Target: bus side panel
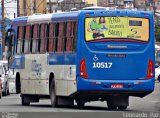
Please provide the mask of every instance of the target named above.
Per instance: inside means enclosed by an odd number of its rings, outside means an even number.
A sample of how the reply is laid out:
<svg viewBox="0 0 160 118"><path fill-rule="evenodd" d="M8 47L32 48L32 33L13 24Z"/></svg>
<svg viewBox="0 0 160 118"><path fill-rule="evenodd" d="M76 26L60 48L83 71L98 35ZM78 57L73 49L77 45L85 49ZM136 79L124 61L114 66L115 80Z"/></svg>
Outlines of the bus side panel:
<svg viewBox="0 0 160 118"><path fill-rule="evenodd" d="M75 63L76 55L75 53L62 54L62 53L57 54L51 53L48 56L48 67L52 69L54 73L55 79L54 77L56 84L56 94L59 96L68 96L76 92L77 91L76 84L76 67Z"/></svg>

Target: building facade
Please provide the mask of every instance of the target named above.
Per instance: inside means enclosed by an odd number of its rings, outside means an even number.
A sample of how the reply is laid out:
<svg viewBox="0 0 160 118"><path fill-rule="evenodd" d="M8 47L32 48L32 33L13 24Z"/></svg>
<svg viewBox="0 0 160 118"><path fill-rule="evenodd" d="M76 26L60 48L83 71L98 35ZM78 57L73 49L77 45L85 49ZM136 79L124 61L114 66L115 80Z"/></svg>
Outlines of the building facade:
<svg viewBox="0 0 160 118"><path fill-rule="evenodd" d="M46 5L46 0L19 0L20 4L19 2L20 7L19 12L20 10L20 16L26 16L31 15L35 13L39 13L44 14L48 11L46 11L46 7L47 3Z"/></svg>

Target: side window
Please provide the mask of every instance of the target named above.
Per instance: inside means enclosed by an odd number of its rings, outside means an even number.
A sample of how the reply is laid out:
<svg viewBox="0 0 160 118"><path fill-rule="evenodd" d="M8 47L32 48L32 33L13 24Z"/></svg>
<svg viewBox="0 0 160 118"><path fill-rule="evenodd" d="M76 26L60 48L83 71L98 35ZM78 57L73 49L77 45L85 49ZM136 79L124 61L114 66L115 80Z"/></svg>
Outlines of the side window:
<svg viewBox="0 0 160 118"><path fill-rule="evenodd" d="M57 52L58 46L58 42L59 30L59 23L55 23L54 26L54 34L53 35L55 39L55 52Z"/></svg>
<svg viewBox="0 0 160 118"><path fill-rule="evenodd" d="M31 25L30 27L29 25L25 27L25 37L23 43L24 41L24 47L23 45L24 50L23 48L24 53L29 53L30 52L30 48L31 34Z"/></svg>
<svg viewBox="0 0 160 118"><path fill-rule="evenodd" d="M23 26L19 26L18 29L18 33L17 36L18 36L17 40L18 38L17 43L16 51L18 54L22 53L22 47L24 34L24 27Z"/></svg>
<svg viewBox="0 0 160 118"><path fill-rule="evenodd" d="M52 52L64 52L62 51L69 52L73 52L71 51L75 52L76 50L76 44L77 28L77 23L75 22L64 22L66 23L62 22L64 23L50 23L49 26L49 31L48 36L49 34L48 40L47 51ZM41 27L41 36L42 37L45 37L45 32L42 32L43 31L45 31L43 27ZM41 42L44 42L41 45L41 47L44 51L44 47L45 43L42 38L41 38Z"/></svg>
<svg viewBox="0 0 160 118"><path fill-rule="evenodd" d="M76 50L76 41L77 27L77 23L75 22L68 22L67 25L67 33L66 31L67 35L66 33L67 38L66 45L66 52L73 52L71 51L75 52Z"/></svg>
<svg viewBox="0 0 160 118"><path fill-rule="evenodd" d="M48 48L48 52L54 52L55 50L55 24L51 23L50 25L49 23L49 35Z"/></svg>
<svg viewBox="0 0 160 118"><path fill-rule="evenodd" d="M32 53L38 53L36 52L40 51L40 47L39 42L40 44L39 39L39 26L40 25L36 24L32 26L32 38L31 43L32 43L31 47Z"/></svg>
<svg viewBox="0 0 160 118"><path fill-rule="evenodd" d="M71 22L69 22L67 23L67 27L66 38L67 36L66 45L66 52L68 52L72 51L72 40L73 38L71 36L72 29L71 24Z"/></svg>
<svg viewBox="0 0 160 118"><path fill-rule="evenodd" d="M77 32L78 29L77 22L73 22L72 25L72 30L73 36L72 47L72 51L75 52L76 52L76 46Z"/></svg>
<svg viewBox="0 0 160 118"><path fill-rule="evenodd" d="M63 48L62 46L62 51L66 51L66 47L67 37L67 22L64 22L63 25L63 46L62 44Z"/></svg>
<svg viewBox="0 0 160 118"><path fill-rule="evenodd" d="M48 24L41 24L40 37L40 52L45 52L46 51L48 46L47 47L48 42L47 44L48 38Z"/></svg>
<svg viewBox="0 0 160 118"><path fill-rule="evenodd" d="M11 45L9 49L10 55L10 57L13 57L14 53L14 44L15 38L14 40L14 35L12 35L12 40Z"/></svg>
<svg viewBox="0 0 160 118"><path fill-rule="evenodd" d="M64 27L63 23L59 23L58 29L57 27L59 33L58 34L57 48L57 52L62 52L63 50L63 45L64 47L63 43L64 45L63 38L64 40L63 34L64 30L63 27Z"/></svg>

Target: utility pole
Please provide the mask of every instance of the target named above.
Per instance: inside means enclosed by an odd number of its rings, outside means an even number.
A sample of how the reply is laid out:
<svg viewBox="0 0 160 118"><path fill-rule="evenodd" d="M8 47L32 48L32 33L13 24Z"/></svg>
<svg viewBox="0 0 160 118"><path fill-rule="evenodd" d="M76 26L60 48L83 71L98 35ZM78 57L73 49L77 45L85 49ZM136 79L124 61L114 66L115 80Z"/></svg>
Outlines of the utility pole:
<svg viewBox="0 0 160 118"><path fill-rule="evenodd" d="M3 54L5 51L5 24L4 11L4 0L1 0L2 8L2 23L1 21L2 27L2 59L4 59Z"/></svg>
<svg viewBox="0 0 160 118"><path fill-rule="evenodd" d="M17 0L17 17L21 16L20 15L20 11L19 0Z"/></svg>
<svg viewBox="0 0 160 118"><path fill-rule="evenodd" d="M33 4L32 0L30 0L30 15L33 15Z"/></svg>
<svg viewBox="0 0 160 118"><path fill-rule="evenodd" d="M52 13L52 9L51 0L49 0L49 13Z"/></svg>
<svg viewBox="0 0 160 118"><path fill-rule="evenodd" d="M34 13L37 13L36 6L37 8L36 4L37 4L36 0L34 0Z"/></svg>
<svg viewBox="0 0 160 118"><path fill-rule="evenodd" d="M27 16L26 4L26 0L23 0L23 4L24 12L24 16Z"/></svg>

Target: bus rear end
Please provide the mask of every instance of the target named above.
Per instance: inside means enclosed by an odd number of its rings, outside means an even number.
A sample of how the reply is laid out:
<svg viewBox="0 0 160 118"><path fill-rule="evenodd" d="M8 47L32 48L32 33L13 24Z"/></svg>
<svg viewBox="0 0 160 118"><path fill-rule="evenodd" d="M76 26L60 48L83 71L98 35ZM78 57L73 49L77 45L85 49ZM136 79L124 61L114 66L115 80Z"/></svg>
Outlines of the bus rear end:
<svg viewBox="0 0 160 118"><path fill-rule="evenodd" d="M106 100L109 108L113 108L126 109L129 104L129 96L143 97L151 93L154 89L154 65L155 61L154 52L154 22L152 14L148 12L126 11L102 11L85 11L80 14L79 31L78 44L77 51L78 55L77 62L77 94L76 98L77 100L77 104L81 105L88 101L102 100L102 101Z"/></svg>

